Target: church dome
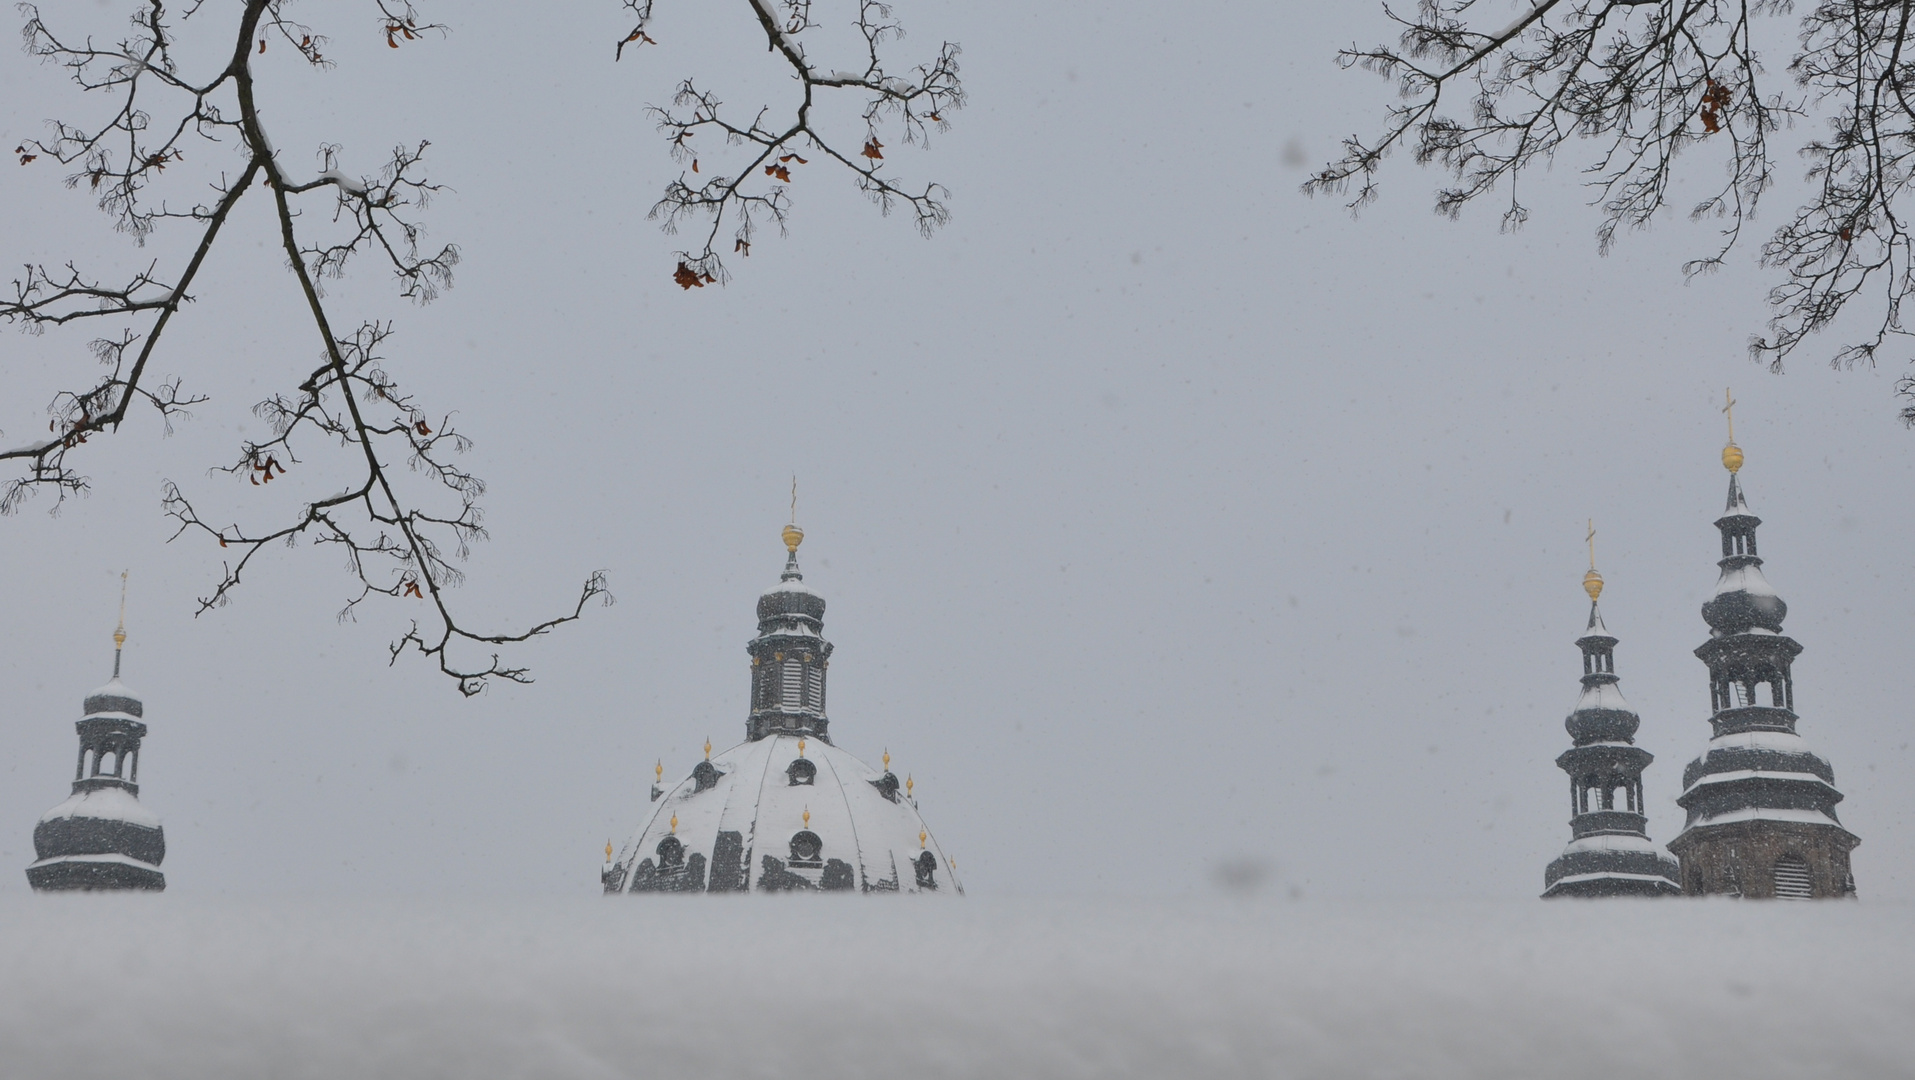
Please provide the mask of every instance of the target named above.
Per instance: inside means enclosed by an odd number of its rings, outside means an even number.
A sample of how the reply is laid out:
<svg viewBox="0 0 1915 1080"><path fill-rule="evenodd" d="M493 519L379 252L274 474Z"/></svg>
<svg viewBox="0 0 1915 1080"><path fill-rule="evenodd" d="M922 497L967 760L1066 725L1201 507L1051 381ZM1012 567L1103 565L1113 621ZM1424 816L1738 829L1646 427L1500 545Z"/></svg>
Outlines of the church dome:
<svg viewBox="0 0 1915 1080"><path fill-rule="evenodd" d="M744 743L702 760L676 784L665 786L661 762L650 811L623 850L601 872L606 893L793 891L962 893L953 862L943 853L918 812L913 782L891 772L888 752L879 770L831 743L825 688L833 645L821 636L825 599L803 582L795 554L804 534L793 525L783 532L789 556L779 584L758 599L759 634L745 646L750 658L751 696Z"/></svg>
<svg viewBox="0 0 1915 1080"><path fill-rule="evenodd" d="M771 735L716 754L660 796L614 868L620 880L612 892L878 891L962 893L949 863L893 772L876 770L837 746L801 736Z"/></svg>
<svg viewBox="0 0 1915 1080"><path fill-rule="evenodd" d="M116 674L107 684L90 692L84 700L83 711L86 716L117 713L137 718L143 717L143 702L139 695L121 682Z"/></svg>

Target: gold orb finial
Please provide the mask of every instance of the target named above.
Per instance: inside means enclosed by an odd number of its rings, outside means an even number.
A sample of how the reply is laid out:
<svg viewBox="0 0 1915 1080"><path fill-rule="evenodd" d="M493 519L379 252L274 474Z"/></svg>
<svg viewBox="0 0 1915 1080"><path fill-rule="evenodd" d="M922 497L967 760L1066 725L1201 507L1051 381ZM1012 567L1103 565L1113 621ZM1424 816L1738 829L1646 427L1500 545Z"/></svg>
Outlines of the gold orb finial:
<svg viewBox="0 0 1915 1080"><path fill-rule="evenodd" d="M805 826L808 828L810 814L809 814L808 805L804 810L802 816L802 820Z"/></svg>
<svg viewBox="0 0 1915 1080"><path fill-rule="evenodd" d="M804 737L800 736L797 743L798 755L801 759L804 755L806 747L806 741Z"/></svg>
<svg viewBox="0 0 1915 1080"><path fill-rule="evenodd" d="M704 750L705 760L709 761L711 756L712 746L708 737L707 737L704 743Z"/></svg>
<svg viewBox="0 0 1915 1080"><path fill-rule="evenodd" d="M1595 566L1593 541L1596 531L1593 526L1593 519L1589 519L1587 529L1586 540L1589 550L1589 569L1583 580L1583 587L1593 603L1597 602L1603 587L1603 579Z"/></svg>
<svg viewBox="0 0 1915 1080"><path fill-rule="evenodd" d="M670 829L672 834L675 835L678 819L675 813L674 813L670 820Z"/></svg>
<svg viewBox="0 0 1915 1080"><path fill-rule="evenodd" d="M888 748L886 748L883 754L882 759L883 764L887 771L888 771L891 759L891 757L888 752Z"/></svg>
<svg viewBox="0 0 1915 1080"><path fill-rule="evenodd" d="M925 848L928 840L928 832L921 828L919 836L921 849Z"/></svg>
<svg viewBox="0 0 1915 1080"><path fill-rule="evenodd" d="M605 856L608 863L611 859L613 854L613 844L608 840L605 846Z"/></svg>
<svg viewBox="0 0 1915 1080"><path fill-rule="evenodd" d="M663 770L662 763L662 758L655 765L655 782L662 782L662 774Z"/></svg>
<svg viewBox="0 0 1915 1080"><path fill-rule="evenodd" d="M910 797L912 793L914 785L914 781L910 774L907 774L907 779L905 785L907 793L907 797Z"/></svg>
<svg viewBox="0 0 1915 1080"><path fill-rule="evenodd" d="M794 523L786 525L782 531L782 538L790 553L795 553L804 538L804 531Z"/></svg>

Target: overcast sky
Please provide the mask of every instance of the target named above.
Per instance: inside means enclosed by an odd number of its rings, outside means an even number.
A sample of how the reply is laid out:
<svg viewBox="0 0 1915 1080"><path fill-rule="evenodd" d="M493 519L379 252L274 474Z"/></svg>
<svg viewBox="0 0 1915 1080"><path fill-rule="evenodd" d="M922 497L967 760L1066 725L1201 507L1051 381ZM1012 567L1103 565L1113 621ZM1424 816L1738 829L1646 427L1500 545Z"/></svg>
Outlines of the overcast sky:
<svg viewBox="0 0 1915 1080"><path fill-rule="evenodd" d="M302 170L330 142L349 173L374 173L396 142L431 139L431 238L462 246L455 288L423 310L404 303L370 261L331 290L338 322L393 317L389 371L473 437L493 540L475 549L458 601L474 622L512 627L564 608L589 570L606 568L618 601L523 651L539 681L464 701L421 661L385 662L412 609L391 601L337 624L350 584L331 551L271 551L227 608L195 619L222 553L169 535L159 486L175 479L220 517L265 524L276 506L336 488L347 464L318 445L272 495L206 472L261 429L247 407L310 370L318 349L260 198L244 203L153 367L215 397L168 440L145 414L85 448L93 492L50 518L45 497L0 524L0 890L24 891L34 821L67 794L82 696L108 676L119 571L131 568L126 680L147 698L141 799L165 817L169 890L200 894L594 893L603 845L638 824L655 759L672 775L743 736L754 598L777 580L790 477L799 474L805 578L828 599L834 740L869 762L888 748L973 893L1165 893L1206 889L1219 862L1257 860L1304 897L1532 896L1567 837L1563 718L1578 691L1585 520L1593 516L1623 691L1642 716L1652 839L1677 834L1680 771L1709 735L1700 605L1716 581L1723 387L1730 386L1769 578L1789 603L1801 734L1835 766L1861 897L1915 897L1915 791L1907 779L1912 435L1895 422L1897 368L1831 373L1822 340L1775 377L1745 358L1770 280L1746 249L1715 277L1684 284L1678 266L1712 238L1676 213L1599 259L1572 159L1526 181L1532 224L1503 236L1488 205L1451 224L1428 209L1438 176L1392 160L1382 201L1357 220L1296 188L1347 132L1373 130L1390 88L1331 64L1337 46L1387 35L1373 4L1152 5L903 3L908 56L959 40L971 102L929 152L887 150L901 176L951 188L952 224L927 242L816 164L795 179L790 238L762 238L729 287L682 291L669 281L674 243L644 216L675 167L640 109L693 73L739 103L789 94L743 5L660 4L655 47L612 63L622 12L609 0L543 19L510 4L444 6L452 33L389 51L367 6L300 5L333 39L334 71L309 73L284 48L257 59L262 107L283 161ZM177 265L179 229L138 251L49 166L0 166L0 258L112 269ZM81 332L0 336L0 429L9 443L42 429L51 391L94 377ZM0 49L0 143L101 114L53 69ZM124 3L48 15L116 32ZM185 166L231 169L230 151L199 150ZM210 174L187 169L173 197L188 200ZM216 66L224 28L187 58Z"/></svg>

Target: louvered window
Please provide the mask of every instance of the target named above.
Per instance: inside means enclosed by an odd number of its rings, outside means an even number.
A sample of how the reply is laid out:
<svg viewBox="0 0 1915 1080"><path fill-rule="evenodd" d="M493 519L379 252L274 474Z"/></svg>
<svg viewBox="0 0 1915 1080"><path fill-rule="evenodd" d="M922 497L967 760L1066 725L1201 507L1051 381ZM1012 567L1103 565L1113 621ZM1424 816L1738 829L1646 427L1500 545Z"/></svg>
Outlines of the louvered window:
<svg viewBox="0 0 1915 1080"><path fill-rule="evenodd" d="M1779 899L1809 899L1813 896L1809 868L1801 856L1785 855L1777 861L1773 870L1775 895Z"/></svg>
<svg viewBox="0 0 1915 1080"><path fill-rule="evenodd" d="M814 666L807 669L806 674L807 686L806 705L811 709L822 712L824 707L824 674L821 667Z"/></svg>
<svg viewBox="0 0 1915 1080"><path fill-rule="evenodd" d="M795 661L786 661L783 665L782 705L788 709L797 709L802 706L803 668L801 664Z"/></svg>

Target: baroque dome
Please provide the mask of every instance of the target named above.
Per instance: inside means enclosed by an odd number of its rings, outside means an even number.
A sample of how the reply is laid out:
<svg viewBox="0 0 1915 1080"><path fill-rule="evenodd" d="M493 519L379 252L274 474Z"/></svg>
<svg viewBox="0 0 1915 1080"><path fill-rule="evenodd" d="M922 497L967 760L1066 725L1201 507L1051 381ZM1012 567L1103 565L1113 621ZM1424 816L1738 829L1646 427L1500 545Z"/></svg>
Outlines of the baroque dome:
<svg viewBox="0 0 1915 1080"><path fill-rule="evenodd" d="M825 599L804 583L795 554L804 534L791 525L783 532L789 555L780 583L757 601L758 633L746 646L750 658L751 694L745 742L715 755L707 743L705 759L669 786L659 763L649 812L614 861L610 844L600 879L609 893L846 891L963 894L953 862L942 850L920 816L910 778L901 784L885 754L883 768L874 768L832 743L826 711L826 679L833 645L821 636Z"/></svg>

